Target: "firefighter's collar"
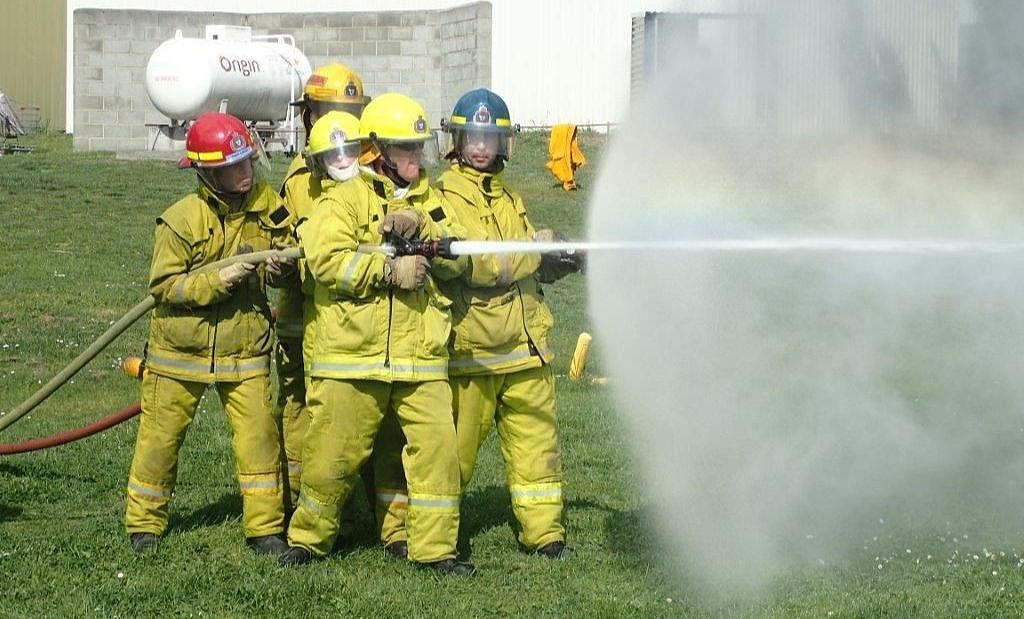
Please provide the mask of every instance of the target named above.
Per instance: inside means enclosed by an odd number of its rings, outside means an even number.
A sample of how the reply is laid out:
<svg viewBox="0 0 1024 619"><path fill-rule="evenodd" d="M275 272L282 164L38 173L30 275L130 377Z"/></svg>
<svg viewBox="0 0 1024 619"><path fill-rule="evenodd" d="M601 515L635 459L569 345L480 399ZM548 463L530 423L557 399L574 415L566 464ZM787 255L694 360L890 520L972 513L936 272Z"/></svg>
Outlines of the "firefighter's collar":
<svg viewBox="0 0 1024 619"><path fill-rule="evenodd" d="M481 171L467 165L456 163L451 167L456 171L474 183L483 193L489 197L499 197L503 192L503 180L504 170L500 170L494 173L490 172Z"/></svg>
<svg viewBox="0 0 1024 619"><path fill-rule="evenodd" d="M401 198L395 197L395 184L391 179L384 175L376 173L372 168L365 166L360 166L361 175L373 190L376 195L382 199L390 201L401 199L405 201L409 201L422 194L426 193L429 188L429 181L425 172L421 169L419 177L409 185L407 193Z"/></svg>
<svg viewBox="0 0 1024 619"><path fill-rule="evenodd" d="M201 182L198 191L199 197L205 202L220 216L225 216L242 212L259 212L267 210L270 204L266 195L270 187L264 183L256 182L247 194L243 207L240 211L232 211L231 207L205 184Z"/></svg>

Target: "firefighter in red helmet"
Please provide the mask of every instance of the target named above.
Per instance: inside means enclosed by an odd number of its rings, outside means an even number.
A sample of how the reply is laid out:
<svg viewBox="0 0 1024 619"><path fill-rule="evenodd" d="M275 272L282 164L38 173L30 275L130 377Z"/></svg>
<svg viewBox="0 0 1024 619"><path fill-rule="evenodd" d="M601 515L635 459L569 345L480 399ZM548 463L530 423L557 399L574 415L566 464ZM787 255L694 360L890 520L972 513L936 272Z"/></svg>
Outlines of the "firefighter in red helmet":
<svg viewBox="0 0 1024 619"><path fill-rule="evenodd" d="M146 351L147 372L142 385L142 413L127 488L125 523L134 549L141 553L154 545L166 529L169 503L175 484L179 449L205 390L213 385L231 425L236 473L242 499L244 532L248 546L259 554L278 553L286 547L282 537L284 522L281 440L272 405L269 372L272 340L266 286L286 277L292 265L271 260L259 267L242 263L210 271L196 271L199 267L239 253L265 250L288 240L293 223L291 215L268 184L253 173L253 162L263 152L243 122L224 113L205 113L197 118L186 136L186 164L198 172L198 188L171 206L158 218L149 281L150 292L156 299Z"/></svg>

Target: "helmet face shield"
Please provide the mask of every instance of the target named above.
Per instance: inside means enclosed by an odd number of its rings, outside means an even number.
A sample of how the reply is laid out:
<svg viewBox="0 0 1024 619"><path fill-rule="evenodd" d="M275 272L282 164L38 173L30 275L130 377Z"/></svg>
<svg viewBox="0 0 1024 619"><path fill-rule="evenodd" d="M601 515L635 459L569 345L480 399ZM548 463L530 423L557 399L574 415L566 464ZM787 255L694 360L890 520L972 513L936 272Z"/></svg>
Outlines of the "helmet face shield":
<svg viewBox="0 0 1024 619"><path fill-rule="evenodd" d="M348 113L335 110L327 113L314 124L309 134L306 148L304 152L307 166L312 173L320 178L330 177L336 180L345 180L358 171L358 158L362 150L362 138L359 132L359 119ZM338 170L346 170L343 176Z"/></svg>
<svg viewBox="0 0 1024 619"><path fill-rule="evenodd" d="M267 180L271 174L271 165L262 141L256 131L250 129L250 134L253 144L253 153L251 157L252 165L254 174L257 181Z"/></svg>
<svg viewBox="0 0 1024 619"><path fill-rule="evenodd" d="M234 163L213 167L196 167L197 172L202 180L218 195L232 196L245 195L257 181L257 177L252 160L247 157Z"/></svg>
<svg viewBox="0 0 1024 619"><path fill-rule="evenodd" d="M454 139L455 147L461 155L462 160L476 168L483 169L487 168L497 159L507 159L510 151L510 139L506 132L501 132L471 128L455 130Z"/></svg>
<svg viewBox="0 0 1024 619"><path fill-rule="evenodd" d="M439 161L437 139L435 134L431 133L429 138L422 140L392 141L377 140L377 146L386 165L395 170L404 180L411 182L418 178L420 169L436 165Z"/></svg>
<svg viewBox="0 0 1024 619"><path fill-rule="evenodd" d="M361 142L346 142L342 146L334 148L312 155L314 173L322 177L328 177L338 181L348 180L358 174L358 161L361 150Z"/></svg>

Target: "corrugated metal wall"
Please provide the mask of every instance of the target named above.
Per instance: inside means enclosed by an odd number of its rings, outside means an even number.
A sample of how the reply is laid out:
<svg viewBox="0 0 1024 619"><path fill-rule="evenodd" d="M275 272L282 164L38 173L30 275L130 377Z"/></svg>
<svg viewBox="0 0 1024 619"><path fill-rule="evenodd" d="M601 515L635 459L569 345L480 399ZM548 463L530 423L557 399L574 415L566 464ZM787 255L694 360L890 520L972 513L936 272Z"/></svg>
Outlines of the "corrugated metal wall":
<svg viewBox="0 0 1024 619"><path fill-rule="evenodd" d="M19 104L39 107L39 123L52 129L64 130L66 125L66 0L1 0L0 5L0 90Z"/></svg>
<svg viewBox="0 0 1024 619"><path fill-rule="evenodd" d="M802 130L840 130L870 126L879 129L910 124L938 132L949 126L955 110L956 67L959 50L958 0L871 0L855 3L827 4L814 0L794 0L781 3L775 24L779 96L776 122L780 128Z"/></svg>
<svg viewBox="0 0 1024 619"><path fill-rule="evenodd" d="M699 31L691 47L675 52L684 64L687 57L712 67L704 84L706 97L719 99L717 125L735 128L765 127L791 133L916 127L941 132L949 127L956 112L961 0L855 0L848 2L823 2L819 0L738 0L718 2L693 0L679 13L658 15L658 24L689 19L699 24ZM641 63L633 62L647 69L660 63L647 59ZM669 49L658 44L658 51Z"/></svg>

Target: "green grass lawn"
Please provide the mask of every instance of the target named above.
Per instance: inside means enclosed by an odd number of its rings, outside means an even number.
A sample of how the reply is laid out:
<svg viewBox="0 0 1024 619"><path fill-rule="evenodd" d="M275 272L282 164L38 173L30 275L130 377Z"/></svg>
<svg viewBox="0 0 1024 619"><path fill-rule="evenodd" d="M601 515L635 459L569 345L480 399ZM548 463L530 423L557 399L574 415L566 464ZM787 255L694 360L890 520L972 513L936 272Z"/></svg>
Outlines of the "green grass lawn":
<svg viewBox="0 0 1024 619"><path fill-rule="evenodd" d="M584 278L575 275L545 290L558 322L554 340L569 536L575 555L564 563L521 554L516 548L500 458L493 434L482 452L479 469L464 501L461 546L480 569L472 579L443 578L387 558L374 544L367 519L361 519L354 548L298 570L279 568L275 559L253 556L243 545L227 425L214 396L205 399L184 447L169 532L156 552L134 556L122 527L124 487L133 450L137 419L69 446L0 459L0 616L405 616L815 616L1024 616L1024 561L1014 548L996 548L960 534L892 528L865 543L863 554L842 565L829 565L781 574L769 589L750 597L709 600L695 578L674 575L650 521L651 507L605 387L565 378L576 335L588 327ZM145 295L154 217L194 185L194 175L164 161L118 161L109 153L73 153L67 136L44 134L21 140L36 147L35 153L0 157L0 211L5 231L0 261L0 411L9 411L27 397ZM2 443L47 435L81 425L138 401L138 384L120 374L121 358L141 353L147 330L143 319L38 409L0 435ZM578 176L581 191L564 193L545 169L546 134L527 134L518 139L508 182L523 193L534 223L583 237L588 199L600 160L603 136L584 134L581 143L591 162ZM272 166L276 185L288 162L279 155ZM597 341L589 375L600 375L600 345Z"/></svg>

